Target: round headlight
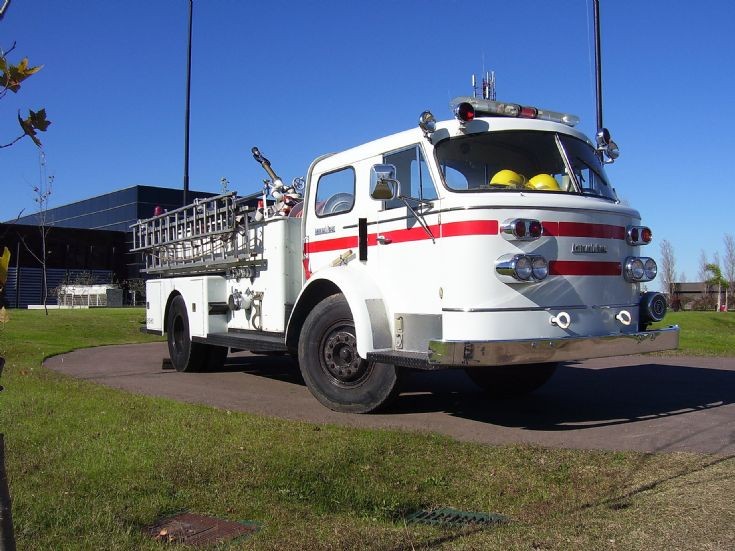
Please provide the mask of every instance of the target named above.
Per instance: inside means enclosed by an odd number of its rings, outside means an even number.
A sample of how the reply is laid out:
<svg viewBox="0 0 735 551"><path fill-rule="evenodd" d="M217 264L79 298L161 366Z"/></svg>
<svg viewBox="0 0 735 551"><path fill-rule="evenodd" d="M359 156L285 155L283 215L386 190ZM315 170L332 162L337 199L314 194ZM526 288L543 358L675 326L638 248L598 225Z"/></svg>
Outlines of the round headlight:
<svg viewBox="0 0 735 551"><path fill-rule="evenodd" d="M642 260L639 258L636 257L628 259L626 263L625 271L626 273L626 278L630 281L639 281L643 278L644 274L644 266Z"/></svg>
<svg viewBox="0 0 735 551"><path fill-rule="evenodd" d="M651 258L646 258L644 264L644 272L646 279L651 280L655 278L657 274L657 265L655 261Z"/></svg>
<svg viewBox="0 0 735 551"><path fill-rule="evenodd" d="M514 270L517 278L525 281L531 278L533 271L532 263L528 256L519 255L515 260Z"/></svg>
<svg viewBox="0 0 735 551"><path fill-rule="evenodd" d="M533 258L532 265L532 269L533 277L538 280L544 280L548 275L548 265L545 257L538 256Z"/></svg>

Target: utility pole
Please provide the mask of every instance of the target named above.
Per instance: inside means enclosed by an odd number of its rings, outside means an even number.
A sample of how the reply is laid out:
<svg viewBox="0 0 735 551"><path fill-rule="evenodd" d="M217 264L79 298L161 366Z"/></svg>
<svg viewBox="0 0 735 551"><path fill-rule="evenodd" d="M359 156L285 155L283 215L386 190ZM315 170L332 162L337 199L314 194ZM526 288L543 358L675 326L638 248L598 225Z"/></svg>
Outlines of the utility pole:
<svg viewBox="0 0 735 551"><path fill-rule="evenodd" d="M188 0L188 39L187 62L186 89L185 124L184 142L185 140L184 162L183 193L183 205L188 204L189 186L189 139L190 117L190 94L192 37L193 0Z"/></svg>

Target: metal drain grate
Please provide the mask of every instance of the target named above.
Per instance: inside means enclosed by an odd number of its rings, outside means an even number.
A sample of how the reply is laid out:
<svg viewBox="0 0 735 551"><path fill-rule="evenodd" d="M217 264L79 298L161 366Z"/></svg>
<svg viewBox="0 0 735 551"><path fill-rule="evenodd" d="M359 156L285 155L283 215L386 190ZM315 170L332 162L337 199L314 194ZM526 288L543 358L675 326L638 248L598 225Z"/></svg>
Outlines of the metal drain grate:
<svg viewBox="0 0 735 551"><path fill-rule="evenodd" d="M406 519L409 524L422 524L456 526L473 525L487 526L509 522L509 518L499 514L463 511L451 508L443 508L431 510L422 510L412 514Z"/></svg>
<svg viewBox="0 0 735 551"><path fill-rule="evenodd" d="M158 541L165 543L172 543L196 546L206 546L232 540L236 538L252 534L258 530L259 526L254 523L244 523L229 521L192 513L183 513L165 519L153 526L145 529L146 533Z"/></svg>

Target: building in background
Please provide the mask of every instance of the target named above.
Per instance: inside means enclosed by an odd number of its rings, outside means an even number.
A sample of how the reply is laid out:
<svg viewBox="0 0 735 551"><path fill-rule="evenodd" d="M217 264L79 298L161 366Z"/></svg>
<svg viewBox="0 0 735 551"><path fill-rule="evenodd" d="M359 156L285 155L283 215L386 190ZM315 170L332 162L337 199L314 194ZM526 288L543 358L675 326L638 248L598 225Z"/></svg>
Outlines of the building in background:
<svg viewBox="0 0 735 551"><path fill-rule="evenodd" d="M85 278L101 284L111 283L122 284L140 277L140 261L130 251L132 244L131 225L139 220L153 216L156 209L173 210L181 206L183 190L148 186L134 186L46 210L46 225L50 228L47 238L47 270L48 304L56 304L55 290L64 282ZM11 252L8 279L2 300L6 307L22 307L43 302L43 286L42 267L30 251L41 257L41 237L38 225L38 214L32 214L0 224L0 253L6 246ZM189 191L190 200L211 197L214 193Z"/></svg>
<svg viewBox="0 0 735 551"><path fill-rule="evenodd" d="M77 228L129 232L131 225L139 220L152 217L157 206L164 210L173 210L181 206L183 194L182 189L164 188L138 185L64 205L48 209L46 213L47 224L54 227ZM31 214L20 218L14 223L38 226L38 214ZM214 196L216 193L189 191L189 201Z"/></svg>

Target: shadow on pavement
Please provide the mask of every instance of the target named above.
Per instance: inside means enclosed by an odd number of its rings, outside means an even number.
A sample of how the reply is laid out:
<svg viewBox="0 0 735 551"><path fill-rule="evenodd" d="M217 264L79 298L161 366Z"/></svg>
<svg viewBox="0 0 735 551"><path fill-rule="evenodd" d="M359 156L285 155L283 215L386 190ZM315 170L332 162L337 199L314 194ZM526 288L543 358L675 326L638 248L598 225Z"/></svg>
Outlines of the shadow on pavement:
<svg viewBox="0 0 735 551"><path fill-rule="evenodd" d="M573 365L560 367L550 381L536 392L524 397L510 400L490 400L481 393L470 393L450 388L450 381L445 379L443 393L426 390L422 393L402 395L392 409L396 412L443 411L452 415L497 425L543 431L564 431L623 424L677 415L719 407L735 402L735 372L715 369L683 367L652 363L601 369L578 368ZM456 379L464 373L440 373L440 377L452 376ZM434 386L441 383L437 380L426 383Z"/></svg>
<svg viewBox="0 0 735 551"><path fill-rule="evenodd" d="M735 403L735 371L659 364L654 361L621 367L594 369L576 367L572 364L560 367L550 381L536 392L524 397L506 400L490 400L467 377L462 370L408 373L402 393L385 414L400 414L442 412L459 417L495 425L542 431L563 431L616 425L679 415ZM222 372L241 372L304 386L296 361L287 356L235 356L229 358Z"/></svg>

